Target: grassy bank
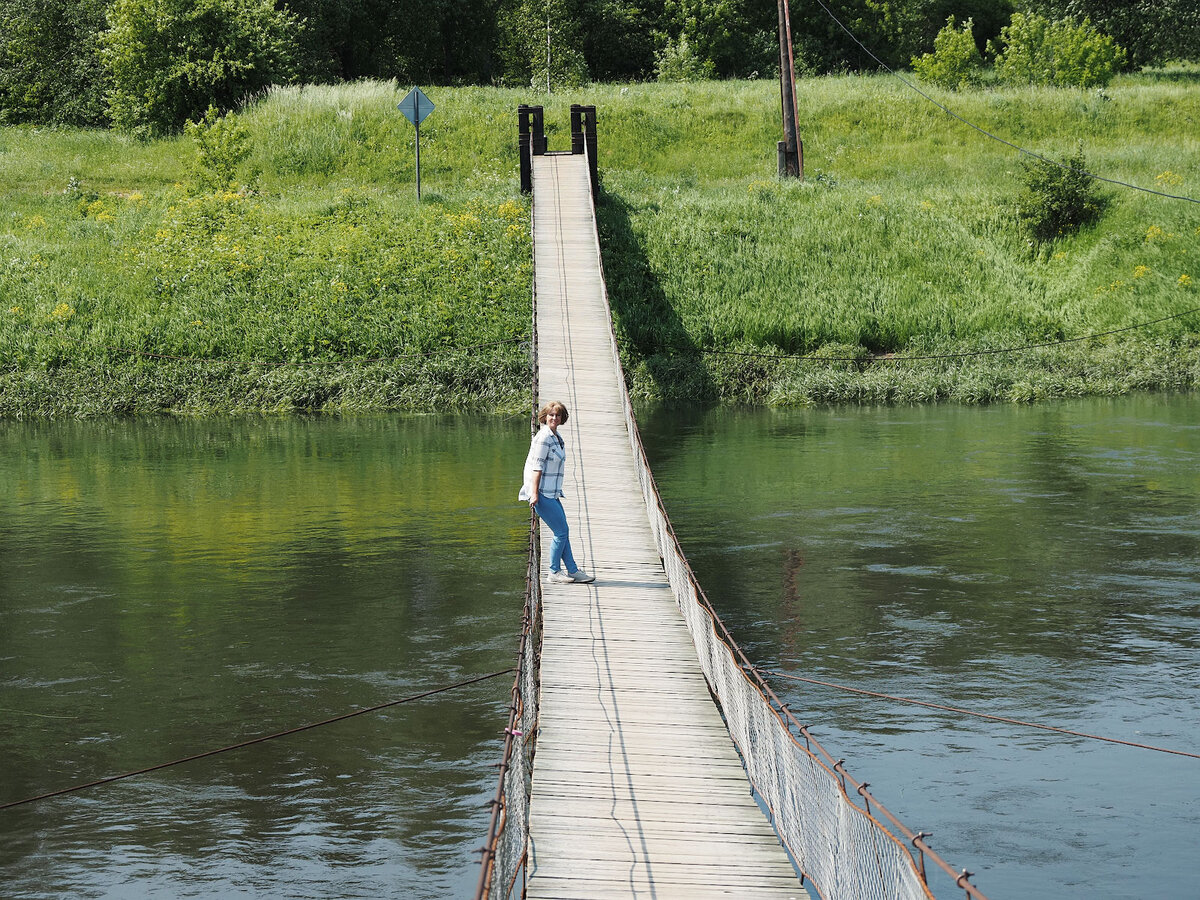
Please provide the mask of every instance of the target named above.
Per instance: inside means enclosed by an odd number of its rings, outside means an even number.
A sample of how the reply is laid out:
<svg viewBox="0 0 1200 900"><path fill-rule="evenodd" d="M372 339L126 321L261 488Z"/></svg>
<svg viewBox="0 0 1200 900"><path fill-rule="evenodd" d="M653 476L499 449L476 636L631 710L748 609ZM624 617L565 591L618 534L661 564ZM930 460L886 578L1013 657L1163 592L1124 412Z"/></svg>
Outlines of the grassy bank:
<svg viewBox="0 0 1200 900"><path fill-rule="evenodd" d="M0 275L0 415L24 416L156 411L335 410L460 407L522 408L528 382L530 263L528 202L518 193L509 123L518 98L498 91L458 91L422 129L423 203L415 201L411 126L394 108L401 94L392 84L276 91L244 113L253 152L240 174L254 189L201 192L196 186L193 144L186 138L144 144L99 132L0 131L0 176L8 215L2 225Z"/></svg>
<svg viewBox="0 0 1200 900"><path fill-rule="evenodd" d="M1194 387L1200 379L1200 312L1098 339L1024 352L963 358L959 354L1045 343L1121 329L1200 307L1200 205L1110 186L1101 188L1109 203L1100 224L1046 246L1031 246L1017 218L1022 157L952 118L889 76L811 79L798 86L808 179L783 185L774 177L775 85L749 82L689 87L647 85L628 112L620 112L635 89L600 92L602 163L609 200L601 210L609 285L634 383L644 397L709 396L781 403L948 399L975 401ZM1136 76L1117 82L1104 93L1042 89L990 90L937 96L961 116L1015 143L1058 158L1081 141L1093 172L1165 192L1200 197L1200 81ZM854 362L783 361L717 352L850 358ZM939 356L950 359L897 362L895 356Z"/></svg>
<svg viewBox="0 0 1200 900"><path fill-rule="evenodd" d="M253 152L242 173L254 191L205 193L196 188L188 138L141 144L102 132L0 131L0 416L81 415L106 412L475 407L519 410L524 402L530 271L527 202L516 192L515 109L519 102L546 102L550 149L567 149L570 102L597 105L603 194L600 220L609 288L633 389L644 397L776 402L1032 399L1051 396L1194 387L1200 377L1200 313L1087 341L1012 353L958 356L1114 331L1200 307L1200 205L1107 186L1108 208L1099 224L1044 248L1029 245L1016 218L1020 157L953 119L890 77L807 79L798 87L808 180L781 184L774 176L778 88L770 81L591 87L561 98L484 88L430 90L438 109L422 127L423 204L414 200L412 128L394 108L403 91L380 83L275 91L243 112ZM1177 195L1200 196L1200 80L1185 72L1179 79L1130 75L1099 94L1045 89L979 91L938 97L971 121L1024 147L1063 157L1081 140L1092 170ZM828 361L774 360L780 355L825 357ZM906 355L950 358L898 363Z"/></svg>

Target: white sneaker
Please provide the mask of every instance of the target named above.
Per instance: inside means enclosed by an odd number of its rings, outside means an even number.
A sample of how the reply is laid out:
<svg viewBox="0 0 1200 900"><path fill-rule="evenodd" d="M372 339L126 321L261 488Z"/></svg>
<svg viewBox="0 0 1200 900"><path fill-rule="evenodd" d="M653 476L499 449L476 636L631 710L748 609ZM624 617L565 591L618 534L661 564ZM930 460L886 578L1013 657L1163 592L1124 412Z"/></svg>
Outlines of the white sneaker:
<svg viewBox="0 0 1200 900"><path fill-rule="evenodd" d="M561 584L572 583L576 580L564 571L560 570L561 571L551 572L547 579L548 582Z"/></svg>
<svg viewBox="0 0 1200 900"><path fill-rule="evenodd" d="M589 574L583 570L580 569L567 576L567 579L575 583L591 583L595 581L595 576Z"/></svg>

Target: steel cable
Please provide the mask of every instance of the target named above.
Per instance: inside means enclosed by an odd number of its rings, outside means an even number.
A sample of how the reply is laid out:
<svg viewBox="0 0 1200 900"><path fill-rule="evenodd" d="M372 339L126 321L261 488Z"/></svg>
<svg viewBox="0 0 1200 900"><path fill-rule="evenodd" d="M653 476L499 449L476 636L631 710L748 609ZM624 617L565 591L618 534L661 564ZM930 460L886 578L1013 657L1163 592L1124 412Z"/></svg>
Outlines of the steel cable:
<svg viewBox="0 0 1200 900"><path fill-rule="evenodd" d="M885 694L771 670L759 670L761 674L833 688L852 693L945 711L953 712L985 719L1063 734L1177 755L1200 759L1200 754L1120 739L1102 736L995 715L976 712L971 710Z"/></svg>
<svg viewBox="0 0 1200 900"><path fill-rule="evenodd" d="M516 671L514 666L506 669L430 690L414 695L343 714L334 717L251 739L230 745L132 771L18 800L0 804L0 811L68 794L130 778L269 741L392 707L481 682Z"/></svg>
<svg viewBox="0 0 1200 900"><path fill-rule="evenodd" d="M899 74L884 62L862 43L858 38L830 9L823 0L815 0L828 16L874 61L896 79L947 114L983 135L1023 154L1061 168L1096 180L1171 199L1200 204L1200 199L1184 195L1176 195L1103 176L1065 164L1024 148L992 133L972 122L935 99Z"/></svg>

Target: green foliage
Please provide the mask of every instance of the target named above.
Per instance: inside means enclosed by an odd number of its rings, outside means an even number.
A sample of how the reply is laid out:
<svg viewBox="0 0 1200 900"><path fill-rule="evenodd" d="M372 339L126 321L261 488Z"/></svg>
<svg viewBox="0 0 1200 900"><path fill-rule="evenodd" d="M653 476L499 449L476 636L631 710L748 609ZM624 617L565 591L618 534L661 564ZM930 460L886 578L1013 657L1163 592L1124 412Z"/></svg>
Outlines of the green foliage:
<svg viewBox="0 0 1200 900"><path fill-rule="evenodd" d="M1106 204L1104 198L1097 193L1094 179L1087 175L1087 163L1081 147L1077 147L1075 155L1062 159L1061 165L1049 160L1035 159L1023 164L1023 190L1017 202L1018 216L1032 239L1038 243L1046 243L1076 232L1082 227L1098 222Z"/></svg>
<svg viewBox="0 0 1200 900"><path fill-rule="evenodd" d="M106 121L105 96L107 77L99 58L98 36L105 26L106 0L0 0L0 123L25 123L80 125L100 125Z"/></svg>
<svg viewBox="0 0 1200 900"><path fill-rule="evenodd" d="M961 29L956 27L955 17L950 15L946 25L935 38L934 51L912 59L913 69L919 77L946 89L955 90L976 85L980 82L983 62L974 37L972 20L967 18Z"/></svg>
<svg viewBox="0 0 1200 900"><path fill-rule="evenodd" d="M700 57L689 42L686 34L681 34L678 40L668 41L665 47L656 56L656 71L658 80L666 82L681 82L705 80L714 77L715 67L711 61Z"/></svg>
<svg viewBox="0 0 1200 900"><path fill-rule="evenodd" d="M1015 13L1009 25L1002 29L999 41L1001 49L995 49L995 69L1001 80L1010 83L1081 87L1085 88L1106 86L1125 63L1126 53L1110 37L1099 32L1086 19L1080 25L1068 19L1051 21L1041 16Z"/></svg>
<svg viewBox="0 0 1200 900"><path fill-rule="evenodd" d="M288 81L292 75L291 62L295 34L301 26L290 14L276 9L272 0L114 0L108 12L109 30L102 35L103 57L112 79L108 110L117 128L144 137L171 132L188 120L201 118L210 104L227 111L269 85Z"/></svg>
<svg viewBox="0 0 1200 900"><path fill-rule="evenodd" d="M189 120L183 128L196 145L197 156L195 169L200 187L205 190L219 190L236 189L238 185L238 170L251 152L249 128L232 114L221 115L215 106L210 106L203 119L197 122Z"/></svg>
<svg viewBox="0 0 1200 900"><path fill-rule="evenodd" d="M1071 18L1077 21L1090 20L1098 30L1113 37L1116 42L1128 51L1128 63L1134 68L1177 60L1200 60L1200 5L1193 0L1025 0L1024 5L1031 10L1052 19Z"/></svg>
<svg viewBox="0 0 1200 900"><path fill-rule="evenodd" d="M770 32L762 27L761 10L747 0L666 0L663 15L663 33L672 36L661 52L659 59L678 57L681 43L686 45L687 55L696 57L697 65L681 60L684 71L710 71L719 77L746 76L754 72L778 72L778 46L774 8L768 20Z"/></svg>
<svg viewBox="0 0 1200 900"><path fill-rule="evenodd" d="M574 0L518 0L508 16L505 23L508 54L508 70L513 76L510 83L520 83L535 90L551 93L561 89L578 87L588 80L587 62L583 52L583 40L580 30L580 20Z"/></svg>
<svg viewBox="0 0 1200 900"><path fill-rule="evenodd" d="M1011 151L965 134L958 124L890 78L854 76L804 80L807 182L777 180L778 88L773 80L597 85L545 99L551 149L565 149L569 103L593 103L602 111L600 228L610 296L634 390L644 396L730 397L776 402L1014 398L1053 393L1186 386L1197 379L1195 316L1049 352L891 366L879 354L961 353L1105 331L1169 316L1200 304L1195 256L1200 209L1126 191L1095 226L1031 251L1015 214ZM235 118L251 131L249 164L263 170L253 195L182 191L195 144L177 137L140 143L101 131L0 128L0 415L112 409L432 408L453 403L519 408L528 383L528 358L517 344L468 351L470 345L525 336L529 321L529 206L517 193L512 113L529 92L488 88L427 89L438 110L422 125L423 204L413 198L412 127L394 108L408 85L360 83L274 89ZM1080 136L1096 171L1194 196L1200 151L1186 123L1200 118L1200 95L1191 84L1126 75L1108 89L1113 100L1055 89L1002 87L961 93L955 109L1031 147L1058 148ZM709 349L825 356L818 363L720 356ZM113 347L188 358L160 364Z"/></svg>

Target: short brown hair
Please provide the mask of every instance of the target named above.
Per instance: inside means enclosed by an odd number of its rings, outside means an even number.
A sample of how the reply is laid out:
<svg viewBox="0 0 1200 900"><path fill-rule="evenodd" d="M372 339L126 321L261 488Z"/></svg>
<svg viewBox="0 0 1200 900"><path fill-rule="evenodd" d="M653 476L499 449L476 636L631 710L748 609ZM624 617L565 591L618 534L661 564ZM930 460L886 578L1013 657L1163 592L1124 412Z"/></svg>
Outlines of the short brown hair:
<svg viewBox="0 0 1200 900"><path fill-rule="evenodd" d="M561 416L560 424L565 423L569 417L568 411L564 404L558 401L550 401L538 411L538 420L539 424L545 424L547 416L550 412L555 411L559 412Z"/></svg>

